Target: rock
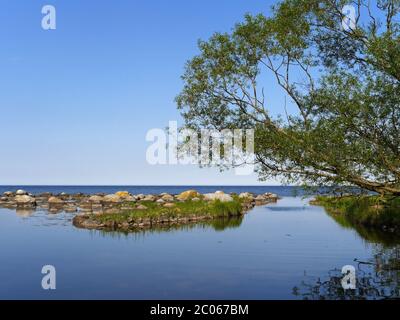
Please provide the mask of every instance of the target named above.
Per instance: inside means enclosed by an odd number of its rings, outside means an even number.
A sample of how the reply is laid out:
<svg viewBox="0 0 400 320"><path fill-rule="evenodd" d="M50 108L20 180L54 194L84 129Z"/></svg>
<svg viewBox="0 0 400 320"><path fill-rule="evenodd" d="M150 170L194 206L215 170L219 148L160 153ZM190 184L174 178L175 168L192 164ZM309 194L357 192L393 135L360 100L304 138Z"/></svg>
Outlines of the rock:
<svg viewBox="0 0 400 320"><path fill-rule="evenodd" d="M129 195L123 198L123 200L127 202L135 202L136 200L133 196Z"/></svg>
<svg viewBox="0 0 400 320"><path fill-rule="evenodd" d="M102 228L104 226L99 222L91 219L90 215L76 215L73 219L73 224L74 226L79 228L94 229Z"/></svg>
<svg viewBox="0 0 400 320"><path fill-rule="evenodd" d="M218 201L225 202L229 202L233 201L233 198L229 195L221 191L218 191L214 193L209 193L204 195L204 199L207 201L220 200Z"/></svg>
<svg viewBox="0 0 400 320"><path fill-rule="evenodd" d="M93 203L92 206L92 212L95 214L102 214L103 212L103 208L102 204Z"/></svg>
<svg viewBox="0 0 400 320"><path fill-rule="evenodd" d="M121 198L125 198L131 196L129 192L127 191L119 191L114 194Z"/></svg>
<svg viewBox="0 0 400 320"><path fill-rule="evenodd" d="M248 200L252 199L250 200L254 199L254 197L251 193L247 192L243 192L245 193L240 193L239 196L240 199L250 199Z"/></svg>
<svg viewBox="0 0 400 320"><path fill-rule="evenodd" d="M13 192L9 191L7 191L2 194L7 197L13 196Z"/></svg>
<svg viewBox="0 0 400 320"><path fill-rule="evenodd" d="M145 195L143 194L139 194L134 197L138 200L141 200L145 198Z"/></svg>
<svg viewBox="0 0 400 320"><path fill-rule="evenodd" d="M174 201L174 197L172 195L168 194L163 194L161 198L163 200L166 202L172 202Z"/></svg>
<svg viewBox="0 0 400 320"><path fill-rule="evenodd" d="M14 200L17 204L17 206L34 206L36 205L36 201L35 198L32 197L27 195L17 195Z"/></svg>
<svg viewBox="0 0 400 320"><path fill-rule="evenodd" d="M199 202L201 199L197 197L190 199L195 202Z"/></svg>
<svg viewBox="0 0 400 320"><path fill-rule="evenodd" d="M262 195L258 195L255 199L256 202L265 202L266 200L264 196Z"/></svg>
<svg viewBox="0 0 400 320"><path fill-rule="evenodd" d="M139 205L135 208L138 210L147 210L148 208L146 206L142 205Z"/></svg>
<svg viewBox="0 0 400 320"><path fill-rule="evenodd" d="M25 195L29 195L27 194L29 193L24 190L20 190L22 189L16 191L16 195L21 195L19 196Z"/></svg>
<svg viewBox="0 0 400 320"><path fill-rule="evenodd" d="M195 190L188 190L179 194L177 197L178 200L185 201L196 197L200 197L200 194Z"/></svg>
<svg viewBox="0 0 400 320"><path fill-rule="evenodd" d="M152 202L156 200L156 197L152 195L147 195L141 200L146 201L150 201Z"/></svg>
<svg viewBox="0 0 400 320"><path fill-rule="evenodd" d="M256 205L258 206L273 202L275 202L280 198L275 194L270 193L266 193L262 195L258 195L255 199Z"/></svg>
<svg viewBox="0 0 400 320"><path fill-rule="evenodd" d="M265 193L264 196L265 198L270 199L277 200L279 198L278 195L271 193Z"/></svg>
<svg viewBox="0 0 400 320"><path fill-rule="evenodd" d="M103 202L115 203L119 203L123 200L119 196L115 194L111 194L109 195L104 196L103 200L105 201Z"/></svg>
<svg viewBox="0 0 400 320"><path fill-rule="evenodd" d="M168 208L172 208L176 206L174 203L167 203L163 205L163 207Z"/></svg>
<svg viewBox="0 0 400 320"><path fill-rule="evenodd" d="M0 202L4 202L8 201L8 197L0 197Z"/></svg>
<svg viewBox="0 0 400 320"><path fill-rule="evenodd" d="M159 204L164 204L165 202L163 199L159 199L155 202Z"/></svg>
<svg viewBox="0 0 400 320"><path fill-rule="evenodd" d="M51 204L57 205L58 204L63 205L64 203L64 201L63 200L53 196L54 197L50 197L48 200L48 203Z"/></svg>
<svg viewBox="0 0 400 320"><path fill-rule="evenodd" d="M101 196L94 195L94 196L89 197L89 201L93 203L97 203L98 204L100 203L105 199Z"/></svg>

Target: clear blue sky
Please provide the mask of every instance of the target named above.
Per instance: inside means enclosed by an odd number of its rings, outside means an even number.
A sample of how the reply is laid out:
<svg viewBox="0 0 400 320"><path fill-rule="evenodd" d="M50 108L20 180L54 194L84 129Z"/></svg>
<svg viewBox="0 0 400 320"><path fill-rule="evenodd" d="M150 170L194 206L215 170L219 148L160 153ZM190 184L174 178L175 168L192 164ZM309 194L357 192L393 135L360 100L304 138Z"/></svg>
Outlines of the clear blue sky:
<svg viewBox="0 0 400 320"><path fill-rule="evenodd" d="M238 177L231 173L181 166L151 166L146 163L145 153L149 143L145 141L146 132L152 128L165 128L170 120L181 120L173 99L183 86L180 79L185 61L197 53L197 39L207 39L214 31L227 31L248 12L269 14L272 1L260 0L130 0L46 0L0 0L0 91L0 127L1 139L0 184L153 184L157 185L178 184L258 184L256 176ZM57 30L45 31L41 28L41 7L46 4L55 5L57 12Z"/></svg>

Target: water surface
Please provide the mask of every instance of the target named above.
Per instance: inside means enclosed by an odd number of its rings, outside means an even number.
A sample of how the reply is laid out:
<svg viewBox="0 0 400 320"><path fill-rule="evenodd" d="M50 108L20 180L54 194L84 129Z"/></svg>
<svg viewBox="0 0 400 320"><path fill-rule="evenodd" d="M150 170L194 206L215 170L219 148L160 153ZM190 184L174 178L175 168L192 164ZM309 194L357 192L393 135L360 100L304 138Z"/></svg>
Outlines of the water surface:
<svg viewBox="0 0 400 320"><path fill-rule="evenodd" d="M286 195L279 203L256 208L240 220L222 221L166 230L159 229L129 234L82 230L74 228L71 223L72 214L53 215L40 211L31 212L0 209L0 299L7 299L162 299L269 299L342 298L337 281L338 270L345 265L354 265L360 269L360 281L379 280L388 274L377 273L375 264L358 264L354 259L365 262L400 261L398 242L395 238L386 243L375 237L361 236L360 232L336 222L322 208L308 205L308 201ZM55 265L57 272L57 290L45 292L41 287L41 267L48 264ZM390 283L379 284L380 288L391 290L398 288L400 276L398 271L391 270ZM368 297L381 297L373 292Z"/></svg>

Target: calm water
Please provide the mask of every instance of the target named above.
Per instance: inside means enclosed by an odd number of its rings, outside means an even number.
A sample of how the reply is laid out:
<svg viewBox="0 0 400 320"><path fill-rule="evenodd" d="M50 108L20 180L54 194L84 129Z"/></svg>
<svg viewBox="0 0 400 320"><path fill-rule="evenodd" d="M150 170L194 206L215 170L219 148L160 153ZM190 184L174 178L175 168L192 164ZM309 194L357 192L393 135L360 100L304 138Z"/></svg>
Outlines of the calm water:
<svg viewBox="0 0 400 320"><path fill-rule="evenodd" d="M262 188L254 187L196 187L201 193L220 189L230 191L275 192L284 197L279 203L256 208L242 219L222 221L168 230L156 230L129 234L82 230L74 228L71 224L72 214L51 215L40 211L32 213L0 209L0 299L22 298L55 299L63 298L116 299L270 299L339 298L343 297L338 281L339 270L345 265L353 265L358 268L359 285L369 290L367 296L371 298L395 294L400 282L400 257L399 240L363 230L355 230L342 221L336 221L321 208L309 206L307 200L293 197L291 188L275 187ZM23 187L33 193L45 191L62 192L112 192L123 189L136 193L180 192L188 187L56 187ZM57 290L49 292L41 289L41 267L48 264L55 265L57 272ZM0 192L17 188L1 187ZM360 264L353 260L358 259L364 263Z"/></svg>

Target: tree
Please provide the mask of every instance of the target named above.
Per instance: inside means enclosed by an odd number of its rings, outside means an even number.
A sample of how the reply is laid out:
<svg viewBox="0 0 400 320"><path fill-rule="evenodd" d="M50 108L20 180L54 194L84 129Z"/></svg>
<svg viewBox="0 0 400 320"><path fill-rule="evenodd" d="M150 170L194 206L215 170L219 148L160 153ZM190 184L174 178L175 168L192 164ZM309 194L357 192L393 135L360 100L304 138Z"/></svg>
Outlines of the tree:
<svg viewBox="0 0 400 320"><path fill-rule="evenodd" d="M185 87L176 99L185 121L185 126L192 129L210 128L219 130L227 128L255 128L255 156L260 180L279 176L284 182L318 186L354 186L383 194L400 195L400 151L399 147L400 129L400 26L399 22L400 0L358 0L350 2L355 9L355 27L345 28L342 23L347 18L342 9L348 1L338 0L284 0L273 7L272 17L246 15L244 22L237 24L230 33L216 33L207 41L199 41L200 54L188 61L183 78ZM268 86L265 82L266 74L271 75L287 97L290 104L296 106L296 112L286 113L286 105L282 106L281 116L273 116L267 104Z"/></svg>

